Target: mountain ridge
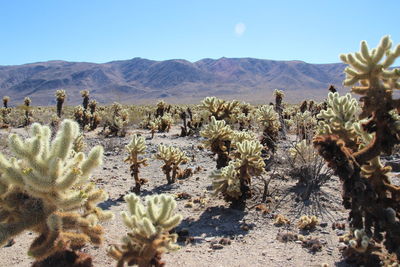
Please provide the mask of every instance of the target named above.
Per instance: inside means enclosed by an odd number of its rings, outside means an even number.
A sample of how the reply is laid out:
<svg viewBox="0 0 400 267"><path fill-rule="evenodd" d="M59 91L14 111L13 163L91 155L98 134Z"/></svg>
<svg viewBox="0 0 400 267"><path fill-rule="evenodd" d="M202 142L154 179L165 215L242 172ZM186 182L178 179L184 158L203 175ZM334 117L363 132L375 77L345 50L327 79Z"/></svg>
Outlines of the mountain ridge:
<svg viewBox="0 0 400 267"><path fill-rule="evenodd" d="M326 97L328 85L333 84L340 90L344 76L343 72L345 65L341 63L319 64L313 64L297 60L285 61L249 58L225 58L213 59L207 58L192 62L182 59L175 59L159 61L136 57L128 60L117 60L104 63L76 62L57 60L29 63L21 65L0 66L0 94L11 96L11 103L21 101L25 96L29 96L35 105L51 105L55 103L54 95L55 90L62 89L67 91L68 98L67 105L75 105L81 102L80 90L87 89L91 91L91 98L95 98L101 103L110 103L114 101L139 104L153 103L159 99L164 99L172 103L196 103L206 96L214 95L220 97L230 99L234 98L255 103L263 103L271 100L273 90L277 88L285 91L288 102L300 102L300 97L320 100Z"/></svg>

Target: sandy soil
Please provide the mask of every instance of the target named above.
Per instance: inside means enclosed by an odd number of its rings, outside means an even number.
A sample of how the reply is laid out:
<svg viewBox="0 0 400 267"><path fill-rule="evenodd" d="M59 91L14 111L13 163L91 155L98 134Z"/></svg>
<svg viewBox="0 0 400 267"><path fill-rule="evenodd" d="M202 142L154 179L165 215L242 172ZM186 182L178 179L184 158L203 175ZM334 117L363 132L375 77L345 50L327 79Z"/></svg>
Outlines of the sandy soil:
<svg viewBox="0 0 400 267"><path fill-rule="evenodd" d="M261 179L254 179L254 199L247 201L245 209L233 209L221 197L212 195L211 182L208 176L215 167L215 160L209 151L196 148L202 138L194 137L177 137L178 127L166 134L158 133L152 141L147 131L132 129L128 134L139 133L146 137L148 147L146 156L149 160L149 166L142 168L140 176L150 181L142 187L141 197L156 193L169 193L174 194L182 192L188 193L193 198L201 198L203 203L194 203L192 207L187 206L189 199L177 200L178 204L177 212L181 213L184 218L177 230L188 229L191 242L180 242L181 247L179 251L164 254L163 258L169 266L321 266L324 262L330 266L348 266L343 262L338 248L339 244L338 235L343 234L343 230L332 230L332 222L345 222L348 214L341 205L339 180L334 176L322 187L318 203L298 201L296 182L288 177L288 170L285 164L284 142L280 146L274 169L281 176L272 180L269 186L271 195L267 204L271 212L264 214L254 207L260 203L263 187ZM87 149L97 144L102 144L105 148L104 166L95 171L93 178L97 185L109 192L110 199L100 205L104 208L114 212L116 218L103 224L105 231L105 243L100 247L88 246L82 249L93 256L95 266L115 266L115 262L105 254L108 246L119 241L126 231L121 221L119 213L126 209L126 204L119 198L130 190L134 183L129 173L129 166L122 160L127 156L124 147L129 141L130 137L105 139L94 133L88 133L86 137ZM202 167L202 171L189 178L172 185L167 185L165 176L160 168L162 162L153 158L158 144L174 145L184 150L193 160L183 167ZM296 224L300 215L316 213L321 222L314 231L300 232L306 236L316 237L322 244L321 251L313 252L302 245L300 241L280 242L277 238L278 234L293 232L300 233ZM34 237L34 233L26 232L15 239L15 244L9 247L0 248L0 266L30 266L32 260L27 254L27 248ZM293 222L288 227L276 227L273 218L277 214L283 214ZM19 133L26 134L24 130L18 129ZM2 139L6 136L6 132L2 132ZM272 171L263 178L268 179Z"/></svg>

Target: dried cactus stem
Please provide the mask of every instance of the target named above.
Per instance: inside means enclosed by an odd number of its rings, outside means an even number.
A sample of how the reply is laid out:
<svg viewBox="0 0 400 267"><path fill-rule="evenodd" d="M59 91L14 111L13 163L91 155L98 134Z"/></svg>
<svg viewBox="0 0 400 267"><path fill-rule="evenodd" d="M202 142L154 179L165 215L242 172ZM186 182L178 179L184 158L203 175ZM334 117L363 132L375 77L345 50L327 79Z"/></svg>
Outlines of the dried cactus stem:
<svg viewBox="0 0 400 267"><path fill-rule="evenodd" d="M181 132L180 137L184 137L188 135L187 124L187 116L185 111L182 111L180 114L180 118L182 119L183 125L182 127L181 125Z"/></svg>
<svg viewBox="0 0 400 267"><path fill-rule="evenodd" d="M171 177L171 172L173 168L169 164L165 164L162 168L163 171L166 176L168 184L173 184L175 182L173 177Z"/></svg>
<svg viewBox="0 0 400 267"><path fill-rule="evenodd" d="M251 175L249 174L249 170L247 165L242 165L240 168L239 172L240 182L240 189L242 193L241 198L242 200L251 198L252 194L251 189Z"/></svg>
<svg viewBox="0 0 400 267"><path fill-rule="evenodd" d="M62 267L93 267L92 260L91 256L87 254L75 251L69 250L63 250L65 251L61 251L54 254L42 261L37 261L32 264L32 267L55 267L53 266Z"/></svg>
<svg viewBox="0 0 400 267"><path fill-rule="evenodd" d="M8 107L8 103L10 99L10 97L6 96L4 96L3 99L3 107L7 109Z"/></svg>
<svg viewBox="0 0 400 267"><path fill-rule="evenodd" d="M62 108L64 101L64 99L57 99L57 115L60 119L61 118Z"/></svg>

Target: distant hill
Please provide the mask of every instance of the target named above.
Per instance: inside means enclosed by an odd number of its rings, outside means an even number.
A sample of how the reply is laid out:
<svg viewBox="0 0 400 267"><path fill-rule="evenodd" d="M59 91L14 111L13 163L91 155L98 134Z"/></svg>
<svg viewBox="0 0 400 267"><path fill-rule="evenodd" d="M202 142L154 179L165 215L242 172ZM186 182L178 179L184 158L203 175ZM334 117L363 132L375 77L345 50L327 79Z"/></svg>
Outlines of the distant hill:
<svg viewBox="0 0 400 267"><path fill-rule="evenodd" d="M256 103L263 103L271 101L273 89L277 88L285 91L287 102L299 102L307 97L320 100L326 97L329 85L333 84L340 90L344 75L344 64L310 64L300 61L278 61L249 58L235 58L203 59L193 63L185 60L173 59L175 60L156 61L139 58L128 60L116 61L100 64L81 62L51 61L12 66L0 66L0 96L7 95L11 97L11 105L20 104L25 96L31 97L34 105L49 105L55 103L54 94L56 89L66 89L68 96L67 105L75 105L81 102L80 89L90 89L91 97L102 103L109 103L116 101L123 103L155 103L159 98L171 103L196 103L206 96L216 96L228 99L236 99Z"/></svg>

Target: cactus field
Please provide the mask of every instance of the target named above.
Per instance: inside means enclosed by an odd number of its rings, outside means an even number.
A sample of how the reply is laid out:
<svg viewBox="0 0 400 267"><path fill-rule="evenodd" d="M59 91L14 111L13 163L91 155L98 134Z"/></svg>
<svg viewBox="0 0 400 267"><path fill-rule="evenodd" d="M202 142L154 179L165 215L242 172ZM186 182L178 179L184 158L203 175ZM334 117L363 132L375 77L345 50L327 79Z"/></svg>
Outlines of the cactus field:
<svg viewBox="0 0 400 267"><path fill-rule="evenodd" d="M54 94L55 106L38 106L27 96L22 103L15 103L12 98L4 95L0 118L0 266L74 266L78 267L135 266L143 267L176 266L400 266L400 70L392 65L400 55L400 45L393 44L389 36L384 36L375 49L362 40L359 52L339 55L346 65L344 85L347 92L337 92L334 85L326 89L326 100L319 102L308 98L293 104L285 102L285 90L275 90L273 103L254 105L241 100L226 100L210 95L197 104L180 105L170 104L163 100L155 100L153 105L99 104L89 90L81 90L82 105L68 106L68 90L57 90Z"/></svg>

